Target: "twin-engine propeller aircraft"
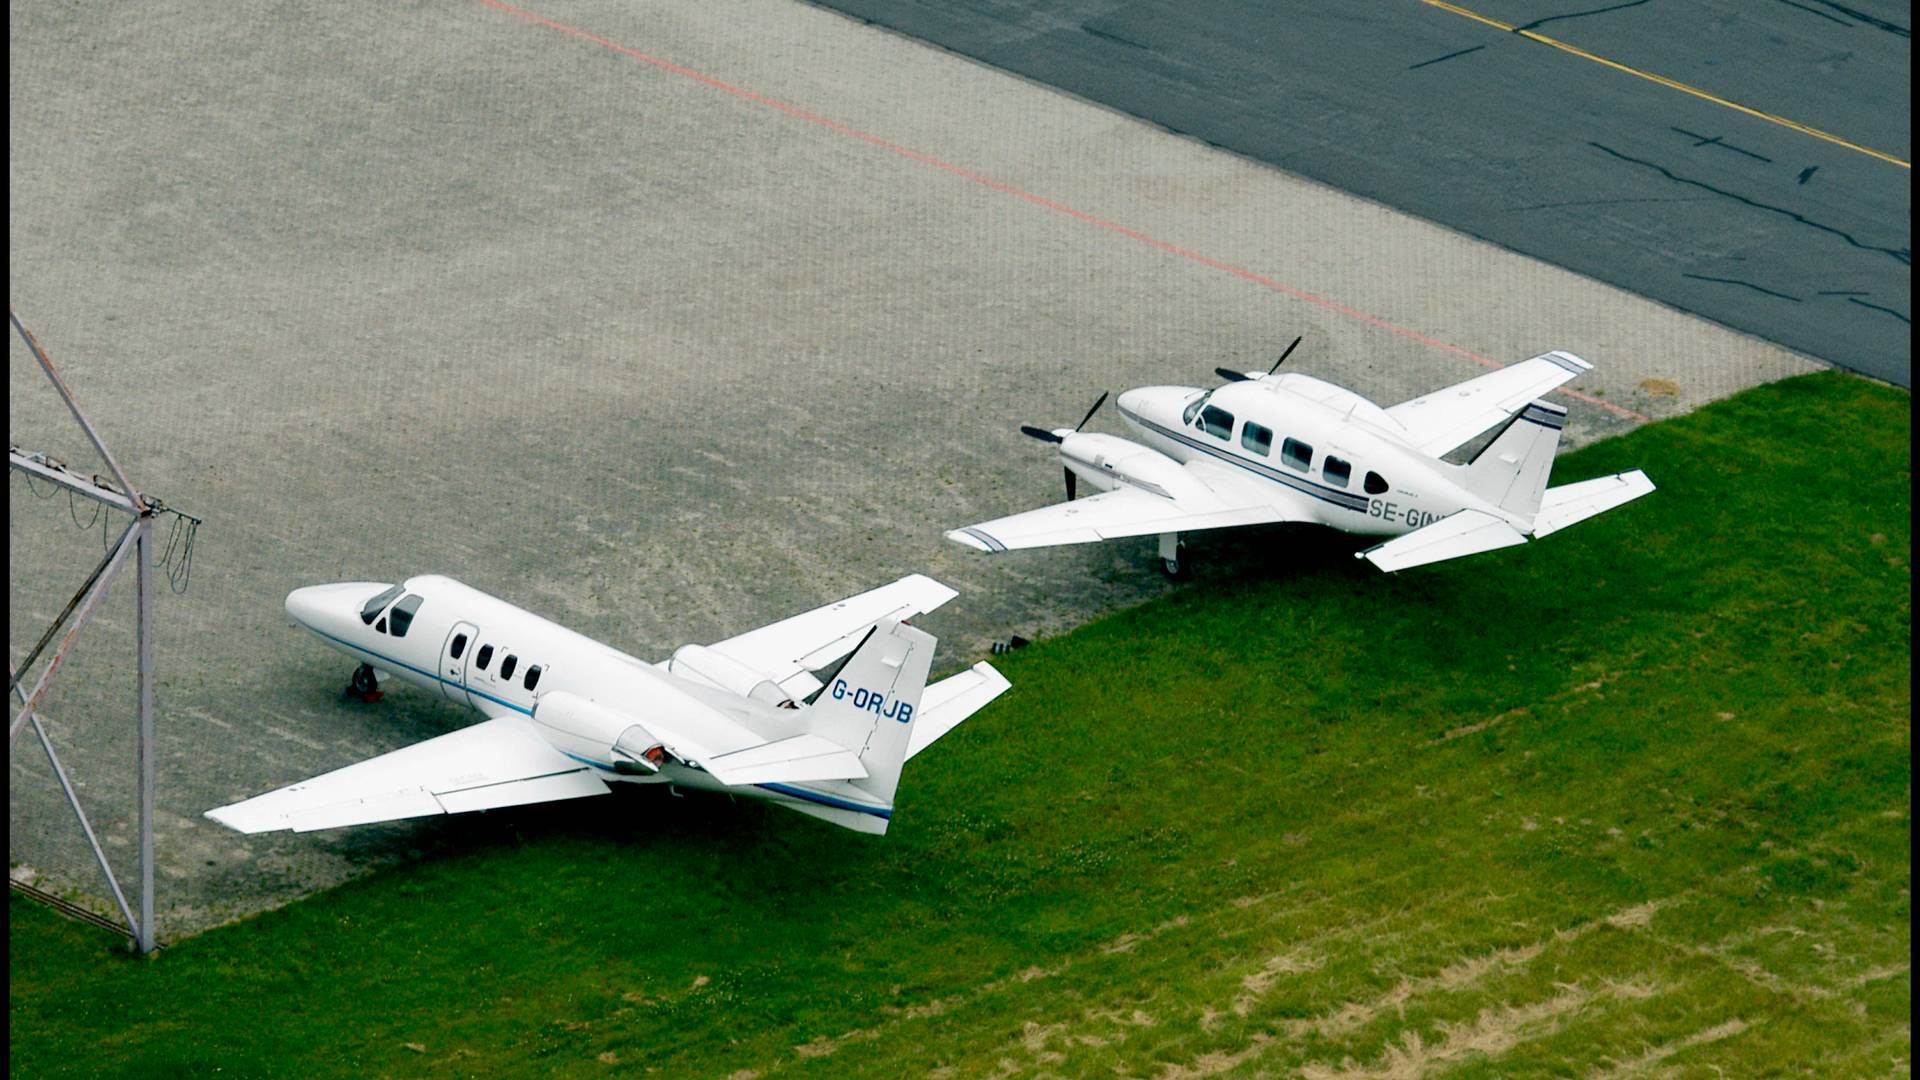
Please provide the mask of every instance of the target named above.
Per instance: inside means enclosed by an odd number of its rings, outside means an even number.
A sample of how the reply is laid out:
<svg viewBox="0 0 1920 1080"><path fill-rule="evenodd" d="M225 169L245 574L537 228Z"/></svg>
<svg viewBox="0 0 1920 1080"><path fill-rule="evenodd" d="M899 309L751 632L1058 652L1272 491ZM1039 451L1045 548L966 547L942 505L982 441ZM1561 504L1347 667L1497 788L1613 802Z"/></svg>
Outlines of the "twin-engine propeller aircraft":
<svg viewBox="0 0 1920 1080"><path fill-rule="evenodd" d="M609 782L668 783L764 799L857 831L885 834L903 764L1010 687L987 662L927 686L935 638L905 622L952 599L955 591L925 576L915 576L714 644L683 646L664 662L649 664L444 576L416 576L399 585L344 583L296 589L285 602L295 621L361 663L348 690L371 699L390 675L476 709L489 718L481 723L215 810L205 816L242 832L301 831L606 794Z"/></svg>
<svg viewBox="0 0 1920 1080"><path fill-rule="evenodd" d="M1213 390L1174 386L1136 388L1120 394L1117 408L1142 442L1080 430L1106 400L1103 393L1078 427L1051 431L1023 425L1024 434L1059 445L1069 502L948 531L947 538L989 553L1157 534L1163 567L1171 577L1183 573L1181 532L1277 522L1317 523L1359 535L1396 537L1357 553L1386 572L1524 543L1571 525L1654 490L1640 470L1553 488L1545 487L1567 410L1536 399L1593 367L1577 356L1556 350L1386 409L1326 381L1297 373L1275 374L1301 340L1297 338L1266 373L1216 369L1229 383ZM1464 466L1443 461L1442 457L1502 423L1501 431ZM1075 502L1079 480L1102 493Z"/></svg>

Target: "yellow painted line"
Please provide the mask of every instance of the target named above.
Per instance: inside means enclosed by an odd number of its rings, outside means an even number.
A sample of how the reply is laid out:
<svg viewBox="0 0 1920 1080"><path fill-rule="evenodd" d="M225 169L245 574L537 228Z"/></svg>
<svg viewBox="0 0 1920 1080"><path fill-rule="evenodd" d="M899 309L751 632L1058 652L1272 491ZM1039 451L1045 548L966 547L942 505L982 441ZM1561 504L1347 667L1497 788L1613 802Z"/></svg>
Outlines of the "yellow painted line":
<svg viewBox="0 0 1920 1080"><path fill-rule="evenodd" d="M1421 2L1507 33L1511 33L1628 74L1730 109L1822 140L1910 170L1909 161L1784 117L1746 106L1707 91L1603 57L1568 43L1485 16L1444 0L1421 0Z"/></svg>

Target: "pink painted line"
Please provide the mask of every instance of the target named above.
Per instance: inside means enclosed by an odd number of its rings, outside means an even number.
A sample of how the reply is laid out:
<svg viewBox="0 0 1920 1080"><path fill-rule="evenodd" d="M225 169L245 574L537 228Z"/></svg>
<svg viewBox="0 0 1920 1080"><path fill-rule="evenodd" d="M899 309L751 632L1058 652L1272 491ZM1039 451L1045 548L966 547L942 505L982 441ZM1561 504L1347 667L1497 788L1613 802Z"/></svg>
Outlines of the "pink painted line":
<svg viewBox="0 0 1920 1080"><path fill-rule="evenodd" d="M832 119L570 25L499 0L479 0L484 4L534 25L543 26L742 99L1011 196L1200 265L1216 269L1265 288L1373 326L1428 347L1461 357L1486 368L1497 369L1506 366L1488 357L1236 265L1185 248L861 130ZM1621 417L1644 422L1650 417L1572 389L1562 388L1555 392L1599 407Z"/></svg>

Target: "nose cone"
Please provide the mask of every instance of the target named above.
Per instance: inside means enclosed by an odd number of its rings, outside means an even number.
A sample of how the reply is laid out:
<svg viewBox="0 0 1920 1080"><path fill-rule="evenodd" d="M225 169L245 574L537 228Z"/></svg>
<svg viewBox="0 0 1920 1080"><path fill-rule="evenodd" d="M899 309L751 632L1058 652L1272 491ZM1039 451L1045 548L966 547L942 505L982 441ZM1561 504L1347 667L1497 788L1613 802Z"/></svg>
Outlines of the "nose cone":
<svg viewBox="0 0 1920 1080"><path fill-rule="evenodd" d="M349 582L305 587L292 590L285 599L285 610L292 619L304 627L315 630L335 628L357 615L360 607L389 587L381 583L367 582Z"/></svg>
<svg viewBox="0 0 1920 1080"><path fill-rule="evenodd" d="M1125 416L1144 422L1167 427L1178 426L1180 413L1187 401L1200 392L1197 388L1174 386L1151 386L1130 389L1119 397L1119 406Z"/></svg>
<svg viewBox="0 0 1920 1080"><path fill-rule="evenodd" d="M311 628L320 619L323 608L322 597L325 592L326 586L315 586L296 589L289 593L285 601L285 610L292 619L303 626Z"/></svg>

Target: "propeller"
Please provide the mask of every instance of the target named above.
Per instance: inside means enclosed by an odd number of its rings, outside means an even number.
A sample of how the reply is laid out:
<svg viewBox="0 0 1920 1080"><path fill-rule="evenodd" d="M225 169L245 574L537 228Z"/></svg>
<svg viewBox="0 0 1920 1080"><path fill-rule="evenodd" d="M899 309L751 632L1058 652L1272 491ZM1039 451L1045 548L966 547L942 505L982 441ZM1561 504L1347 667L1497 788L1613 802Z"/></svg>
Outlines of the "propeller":
<svg viewBox="0 0 1920 1080"><path fill-rule="evenodd" d="M1302 336L1297 336L1283 352L1270 369L1268 373L1270 375L1274 374L1277 370L1285 361L1302 341Z"/></svg>
<svg viewBox="0 0 1920 1080"><path fill-rule="evenodd" d="M1061 443L1064 437L1054 431L1039 428L1035 426L1022 424L1019 429L1022 433L1044 442ZM1079 423L1071 431L1078 432L1088 422L1104 403L1108 396L1108 392L1103 392Z"/></svg>
<svg viewBox="0 0 1920 1080"><path fill-rule="evenodd" d="M1223 367L1215 368L1216 374L1229 382L1250 381L1253 377L1243 372L1237 371ZM1297 336L1294 340L1282 353L1269 370L1268 375L1273 375L1302 341L1302 337Z"/></svg>
<svg viewBox="0 0 1920 1080"><path fill-rule="evenodd" d="M1044 442L1059 443L1064 442L1064 436L1054 431L1023 424L1019 427L1022 433ZM1077 433L1090 421L1108 398L1108 392L1103 392L1072 431ZM1072 501L1077 496L1077 475L1069 468L1063 468L1068 501Z"/></svg>

